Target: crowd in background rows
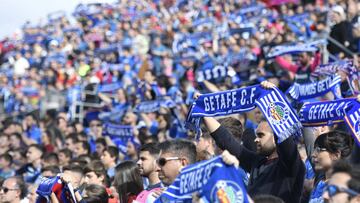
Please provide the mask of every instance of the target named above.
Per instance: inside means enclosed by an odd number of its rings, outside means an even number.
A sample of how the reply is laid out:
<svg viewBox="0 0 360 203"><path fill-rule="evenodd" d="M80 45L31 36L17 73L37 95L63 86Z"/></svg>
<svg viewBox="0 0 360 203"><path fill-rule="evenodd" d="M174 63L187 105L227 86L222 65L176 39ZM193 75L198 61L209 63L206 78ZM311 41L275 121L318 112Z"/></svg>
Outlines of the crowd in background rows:
<svg viewBox="0 0 360 203"><path fill-rule="evenodd" d="M6 180L3 185L0 202L12 202L11 198L25 199L26 194L30 202L34 202L36 186L40 176L50 177L62 172L66 181L70 182L80 191L86 202L132 202L145 187L148 191L171 184L182 166L212 157L220 153L216 145L236 156L240 161L245 182L252 170L251 165L242 166L245 161L243 153L229 150L227 145L216 139L216 129L205 131L197 145L182 139L193 140L193 133L183 127L189 106L192 102L194 93L198 91L205 93L236 88L259 83L267 79L285 92L294 82L303 83L310 82L310 74L324 59L324 55L331 55L330 60L351 59L358 64L356 55L360 52L360 3L352 0L344 1L305 1L275 5L269 2L243 1L208 1L204 0L184 1L159 0L155 1L143 0L135 1L122 0L113 4L85 4L77 6L71 18L61 12L49 14L47 22L36 24L27 22L20 31L0 42L0 74L2 131L0 135L0 176ZM345 132L341 125L335 127L316 129L312 135L315 148L304 150L304 143L298 145L300 156L294 159L306 161L314 153L319 155L324 151L330 154L324 162L315 166L316 175L307 173L304 190L300 183L296 195L269 193L282 198L286 202L309 201L312 188L324 187L321 181L330 179L329 173L333 161L347 157L352 149L351 137L332 130L338 128ZM227 118L222 122L241 145L266 156L271 155L277 147L274 143L266 149L256 149L260 141L256 141L259 126L268 130L269 126L260 126L262 122L261 110L257 109L249 113L237 115L235 120ZM277 45L321 39L328 35L355 54L350 54L331 42L316 53L302 53L295 56L290 55L269 59L266 54ZM107 136L103 136L104 124L109 122L131 126L135 135L120 146ZM152 101L163 97L179 100L174 108L161 108L156 112L136 112L135 106L144 101ZM174 157L185 157L185 161L166 169L166 162L161 166L155 161L164 158L164 152L173 153ZM216 78L201 78L198 73L217 66L226 67L226 75ZM77 119L73 107L78 102L99 104L95 107L85 107L84 120ZM254 179L250 178L249 195L269 194L268 189L254 184ZM352 96L345 73L340 73L342 79L341 90L344 97ZM84 90L94 91L94 95L82 96ZM108 84L116 84L115 88L102 91ZM128 181L137 181L132 187L124 186ZM29 190L18 193L20 185L25 187ZM329 94L319 100L334 98ZM4 190L12 188L12 184L17 185L16 190ZM94 194L101 189L105 194ZM270 180L261 180L256 184L260 184ZM317 176L319 171L327 176ZM328 132L325 137L317 134ZM21 175L23 179L10 177ZM90 200L98 195L100 199Z"/></svg>

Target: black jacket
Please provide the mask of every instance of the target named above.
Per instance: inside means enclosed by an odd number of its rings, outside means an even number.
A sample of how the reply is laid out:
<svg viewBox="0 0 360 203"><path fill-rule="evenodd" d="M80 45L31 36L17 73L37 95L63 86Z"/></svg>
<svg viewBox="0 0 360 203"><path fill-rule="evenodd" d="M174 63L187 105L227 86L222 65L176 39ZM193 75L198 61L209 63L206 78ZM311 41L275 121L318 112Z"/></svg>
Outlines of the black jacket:
<svg viewBox="0 0 360 203"><path fill-rule="evenodd" d="M277 145L278 159L267 160L266 157L259 155L249 150L241 145L235 139L222 125L216 131L211 134L218 146L222 149L228 151L239 159L241 168L250 173L250 178L248 188L248 192L250 196L255 196L261 194L270 194L279 197L288 203L293 203L300 202L305 174L305 167L298 152L297 147L292 138L287 139L281 143Z"/></svg>

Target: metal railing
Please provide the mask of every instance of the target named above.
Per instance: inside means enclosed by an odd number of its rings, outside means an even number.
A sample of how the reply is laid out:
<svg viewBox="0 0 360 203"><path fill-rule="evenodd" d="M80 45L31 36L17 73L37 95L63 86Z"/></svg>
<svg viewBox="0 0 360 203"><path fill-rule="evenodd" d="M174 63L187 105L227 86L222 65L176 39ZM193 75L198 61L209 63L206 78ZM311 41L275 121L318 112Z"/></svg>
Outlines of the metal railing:
<svg viewBox="0 0 360 203"><path fill-rule="evenodd" d="M73 91L72 99L72 103L69 109L70 116L72 121L78 120L79 122L83 122L85 109L86 108L102 109L105 105L103 103L99 103L87 102L86 99L87 96L97 96L97 85L94 86L94 90L90 91L91 90L85 90L85 86L82 85L80 89L80 100L78 100L77 95L77 94L79 92ZM101 93L109 97L113 98L114 96L113 94L103 93Z"/></svg>

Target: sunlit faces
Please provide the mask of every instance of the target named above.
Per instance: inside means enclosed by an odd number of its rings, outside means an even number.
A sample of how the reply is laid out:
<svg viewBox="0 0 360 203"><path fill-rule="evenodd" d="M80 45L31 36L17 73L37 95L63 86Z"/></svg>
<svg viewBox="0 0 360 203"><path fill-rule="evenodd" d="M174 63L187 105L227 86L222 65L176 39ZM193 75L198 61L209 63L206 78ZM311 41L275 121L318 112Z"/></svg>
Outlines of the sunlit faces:
<svg viewBox="0 0 360 203"><path fill-rule="evenodd" d="M155 157L154 157L147 151L140 151L139 155L139 159L137 162L138 165L140 170L140 174L145 177L149 177L150 174L156 171L158 166L157 166Z"/></svg>
<svg viewBox="0 0 360 203"><path fill-rule="evenodd" d="M338 172L338 173L333 174L330 178L328 182L328 188L326 188L325 192L324 190L323 197L326 202L333 203L345 203L349 202L349 194L343 191L346 191L342 189L348 189L347 183L351 178L349 174L347 173L342 172Z"/></svg>
<svg viewBox="0 0 360 203"><path fill-rule="evenodd" d="M10 179L6 179L3 184L0 191L0 196L1 202L20 202L20 196L21 192L20 189L17 184L15 179L13 178L8 178Z"/></svg>
<svg viewBox="0 0 360 203"><path fill-rule="evenodd" d="M181 159L181 157L177 157L170 153L161 153L161 154L158 160L165 160L161 163L158 163L159 168L158 169L159 174L158 175L163 184L168 185L172 184L173 182L176 178L182 168Z"/></svg>

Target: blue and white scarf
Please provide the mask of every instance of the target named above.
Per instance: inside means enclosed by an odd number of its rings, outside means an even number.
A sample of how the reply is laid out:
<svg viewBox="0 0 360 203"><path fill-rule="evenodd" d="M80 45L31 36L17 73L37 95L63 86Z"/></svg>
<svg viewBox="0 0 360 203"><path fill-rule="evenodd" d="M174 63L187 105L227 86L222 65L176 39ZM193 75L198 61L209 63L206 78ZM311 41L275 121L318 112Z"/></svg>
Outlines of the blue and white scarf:
<svg viewBox="0 0 360 203"><path fill-rule="evenodd" d="M191 202L193 192L199 192L202 200L207 200L204 202L220 202L221 198L227 198L231 202L248 202L246 189L244 187L241 175L235 167L226 165L222 160L220 156L211 159L190 165L183 169L175 180L172 185L169 186L155 202L157 203L162 202Z"/></svg>
<svg viewBox="0 0 360 203"><path fill-rule="evenodd" d="M301 122L305 126L319 126L332 125L338 123L344 122L344 110L351 104L356 100L352 98L350 99L341 99L333 101L316 102L310 103L308 102L304 104L299 113L299 118Z"/></svg>
<svg viewBox="0 0 360 203"><path fill-rule="evenodd" d="M303 100L317 97L322 96L327 93L327 92L332 91L337 99L341 98L341 93L340 95L338 94L340 86L341 80L340 76L336 75L335 77L327 77L326 79L313 83L300 84L296 83L289 88L287 92L294 100Z"/></svg>
<svg viewBox="0 0 360 203"><path fill-rule="evenodd" d="M103 134L111 137L111 139L119 139L124 142L127 143L127 141L133 137L133 127L128 125L120 125L109 123L105 123L103 127L104 131Z"/></svg>
<svg viewBox="0 0 360 203"><path fill-rule="evenodd" d="M203 82L204 80L208 80L208 81L216 79L217 80L220 78L225 78L228 74L228 70L226 66L218 65L211 68L209 68L204 70L200 70L196 72L196 78L197 82Z"/></svg>
<svg viewBox="0 0 360 203"><path fill-rule="evenodd" d="M282 55L287 54L297 54L303 52L314 52L318 50L317 46L320 44L325 44L327 43L326 40L317 40L315 41L314 41L302 44L288 45L280 45L272 48L269 53L268 52L267 58L271 58Z"/></svg>
<svg viewBox="0 0 360 203"><path fill-rule="evenodd" d="M353 61L347 60L342 60L344 61L339 61L327 64L321 65L318 67L316 69L311 75L313 77L332 75L340 71L347 73L347 79L352 95L356 95L360 93L359 92L355 86L360 85L360 71L358 71L358 67L356 67L353 63Z"/></svg>
<svg viewBox="0 0 360 203"><path fill-rule="evenodd" d="M156 100L146 101L144 101L140 103L135 107L134 112L145 113L150 113L159 111L161 107L168 108L173 108L177 105L176 104L172 99L164 97Z"/></svg>
<svg viewBox="0 0 360 203"><path fill-rule="evenodd" d="M101 85L98 86L98 92L114 92L122 87L122 84L120 82L116 82L116 83L105 84Z"/></svg>
<svg viewBox="0 0 360 203"><path fill-rule="evenodd" d="M50 203L51 201L50 197L53 192L60 203L72 203L77 202L75 197L74 190L71 184L66 184L62 182L59 175L57 176L50 178L41 177L40 182L36 192L38 195L37 200L36 198L36 203Z"/></svg>
<svg viewBox="0 0 360 203"><path fill-rule="evenodd" d="M354 138L360 147L360 103L357 101L353 101L345 110L345 121L351 130Z"/></svg>
<svg viewBox="0 0 360 203"><path fill-rule="evenodd" d="M341 70L347 72L354 69L355 68L356 70L356 67L354 67L352 61L346 60L342 60L344 61L338 61L327 64L319 65L311 75L315 77L332 75L337 73L337 71Z"/></svg>
<svg viewBox="0 0 360 203"><path fill-rule="evenodd" d="M187 116L186 126L191 129L196 131L196 135L200 135L200 121L201 117L207 117L222 116L250 111L257 107L259 107L278 139L279 144L280 143L292 135L301 136L301 125L293 109L291 108L281 92L277 88L269 89L271 90L264 89L259 85L249 87L201 95L193 104Z"/></svg>

